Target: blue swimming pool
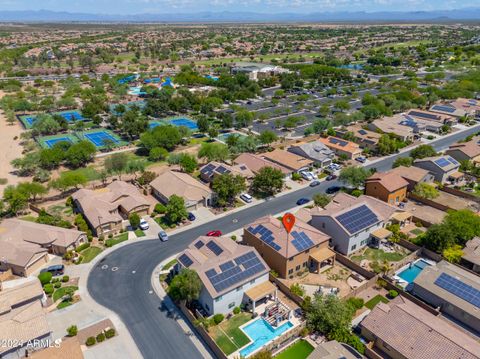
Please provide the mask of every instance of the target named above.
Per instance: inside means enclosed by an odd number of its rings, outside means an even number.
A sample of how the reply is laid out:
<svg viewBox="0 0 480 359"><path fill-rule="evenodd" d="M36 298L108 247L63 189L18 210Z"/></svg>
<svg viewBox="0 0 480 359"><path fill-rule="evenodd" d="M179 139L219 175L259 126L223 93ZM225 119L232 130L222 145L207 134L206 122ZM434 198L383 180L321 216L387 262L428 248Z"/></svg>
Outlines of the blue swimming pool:
<svg viewBox="0 0 480 359"><path fill-rule="evenodd" d="M275 329L263 319L261 318L242 328L243 331L252 339L253 343L249 345L245 348L240 351L240 355L243 357L247 357L255 351L279 336L294 326L291 322L287 322L279 327Z"/></svg>
<svg viewBox="0 0 480 359"><path fill-rule="evenodd" d="M412 283L425 267L430 266L430 264L424 260L420 259L420 260L410 264L411 265L397 274L398 276L399 277L409 283Z"/></svg>
<svg viewBox="0 0 480 359"><path fill-rule="evenodd" d="M172 119L168 122L171 124L175 126L184 126L191 130L195 131L199 129L198 128L196 122L190 119L186 118L175 118L177 119Z"/></svg>
<svg viewBox="0 0 480 359"><path fill-rule="evenodd" d="M143 91L142 92L142 87L138 86L134 86L136 87L130 87L128 93L131 95L135 95L139 96L140 95L144 95L147 93Z"/></svg>

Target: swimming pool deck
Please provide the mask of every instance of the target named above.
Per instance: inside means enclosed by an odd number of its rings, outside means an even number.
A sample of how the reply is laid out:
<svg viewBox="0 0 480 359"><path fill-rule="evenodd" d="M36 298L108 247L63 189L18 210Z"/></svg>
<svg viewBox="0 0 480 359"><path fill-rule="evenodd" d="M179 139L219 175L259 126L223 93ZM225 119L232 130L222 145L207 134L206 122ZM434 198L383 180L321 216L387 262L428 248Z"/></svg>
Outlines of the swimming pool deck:
<svg viewBox="0 0 480 359"><path fill-rule="evenodd" d="M428 265L432 266L436 266L436 262L426 258L421 257L416 259L411 262L406 264L400 268L396 271L394 276L393 277L398 283L400 285L404 288L410 283L404 279L399 276L399 274L408 269L413 265L420 261L425 261Z"/></svg>

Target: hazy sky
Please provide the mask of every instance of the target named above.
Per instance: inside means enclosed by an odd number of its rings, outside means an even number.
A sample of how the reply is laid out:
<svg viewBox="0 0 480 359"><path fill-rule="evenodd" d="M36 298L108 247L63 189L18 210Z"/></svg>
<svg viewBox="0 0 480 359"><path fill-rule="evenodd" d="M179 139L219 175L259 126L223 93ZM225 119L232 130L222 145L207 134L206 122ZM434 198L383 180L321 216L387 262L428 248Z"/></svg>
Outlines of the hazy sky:
<svg viewBox="0 0 480 359"><path fill-rule="evenodd" d="M269 13L278 12L299 12L303 13L339 11L364 11L371 12L388 10L389 11L411 11L456 9L468 7L480 7L480 0L0 0L0 10L39 10L43 9L59 11L114 14L162 13L173 12L181 12L185 13L201 11L248 11Z"/></svg>

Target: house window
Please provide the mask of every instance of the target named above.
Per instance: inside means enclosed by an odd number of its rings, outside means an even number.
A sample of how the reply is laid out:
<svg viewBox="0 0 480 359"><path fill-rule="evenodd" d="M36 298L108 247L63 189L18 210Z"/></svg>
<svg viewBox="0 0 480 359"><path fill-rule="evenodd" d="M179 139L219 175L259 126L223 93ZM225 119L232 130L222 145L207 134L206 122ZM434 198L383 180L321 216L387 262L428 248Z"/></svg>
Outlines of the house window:
<svg viewBox="0 0 480 359"><path fill-rule="evenodd" d="M356 249L357 245L356 244L352 246L351 249L352 251Z"/></svg>
<svg viewBox="0 0 480 359"><path fill-rule="evenodd" d="M229 304L228 307L229 309L234 307L235 306L235 302L233 302Z"/></svg>
<svg viewBox="0 0 480 359"><path fill-rule="evenodd" d="M294 257L290 257L292 258L289 258L289 261L293 261Z"/></svg>
<svg viewBox="0 0 480 359"><path fill-rule="evenodd" d="M299 271L301 266L299 265L297 265L295 269L297 271Z"/></svg>
<svg viewBox="0 0 480 359"><path fill-rule="evenodd" d="M288 274L292 274L293 273L293 269L289 269L288 272Z"/></svg>

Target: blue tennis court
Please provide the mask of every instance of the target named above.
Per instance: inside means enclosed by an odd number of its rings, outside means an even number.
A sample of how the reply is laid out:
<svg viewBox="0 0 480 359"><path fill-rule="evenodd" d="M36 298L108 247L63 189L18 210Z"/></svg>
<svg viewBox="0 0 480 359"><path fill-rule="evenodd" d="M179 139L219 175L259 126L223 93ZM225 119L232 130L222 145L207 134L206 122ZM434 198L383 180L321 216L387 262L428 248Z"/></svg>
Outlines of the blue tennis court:
<svg viewBox="0 0 480 359"><path fill-rule="evenodd" d="M175 126L184 126L191 130L198 130L198 128L196 122L187 118L176 118L178 119L173 119L169 121L170 123L171 124Z"/></svg>
<svg viewBox="0 0 480 359"><path fill-rule="evenodd" d="M44 141L44 143L49 147L47 148L52 148L56 143L61 142L66 142L73 143L73 141L68 137L61 137L59 138L55 138L47 140Z"/></svg>
<svg viewBox="0 0 480 359"><path fill-rule="evenodd" d="M29 126L31 127L36 120L36 117L34 116L26 116L22 117L22 119L23 120L28 123Z"/></svg>
<svg viewBox="0 0 480 359"><path fill-rule="evenodd" d="M157 121L153 121L149 123L149 129L153 129L159 126L163 126L166 125L162 122Z"/></svg>
<svg viewBox="0 0 480 359"><path fill-rule="evenodd" d="M115 144L119 144L120 140L113 135L108 132L104 131L100 131L96 132L84 133L85 138L89 140L91 142L97 147L101 147L105 146L105 141L108 140Z"/></svg>
<svg viewBox="0 0 480 359"><path fill-rule="evenodd" d="M61 116L68 122L77 121L82 121L86 119L78 112L76 111L68 111L59 113L57 114Z"/></svg>

